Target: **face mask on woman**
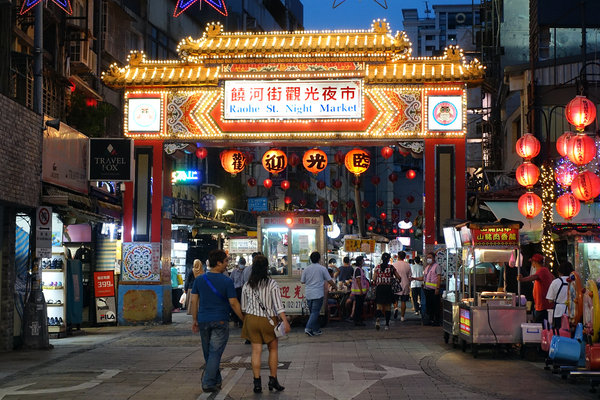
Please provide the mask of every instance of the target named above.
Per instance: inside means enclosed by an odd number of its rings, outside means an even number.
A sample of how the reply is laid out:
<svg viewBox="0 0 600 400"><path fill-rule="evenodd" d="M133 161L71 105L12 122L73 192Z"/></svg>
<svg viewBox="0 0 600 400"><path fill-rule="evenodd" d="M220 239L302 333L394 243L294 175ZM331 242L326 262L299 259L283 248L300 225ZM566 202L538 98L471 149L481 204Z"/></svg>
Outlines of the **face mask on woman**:
<svg viewBox="0 0 600 400"><path fill-rule="evenodd" d="M433 263L433 259L429 258L427 260L427 264L432 264Z"/></svg>

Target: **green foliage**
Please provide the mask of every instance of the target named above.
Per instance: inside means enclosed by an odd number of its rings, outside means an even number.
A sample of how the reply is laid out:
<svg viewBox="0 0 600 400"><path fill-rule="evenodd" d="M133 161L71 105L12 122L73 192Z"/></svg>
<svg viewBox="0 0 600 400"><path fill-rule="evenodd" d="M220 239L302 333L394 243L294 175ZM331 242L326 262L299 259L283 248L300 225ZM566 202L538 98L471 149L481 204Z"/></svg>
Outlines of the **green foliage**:
<svg viewBox="0 0 600 400"><path fill-rule="evenodd" d="M72 127L78 130L89 137L103 137L106 129L105 120L113 114L115 110L110 104L99 101L96 106L88 106L86 103L86 97L81 93L77 91L71 96L71 103L67 117L67 123Z"/></svg>

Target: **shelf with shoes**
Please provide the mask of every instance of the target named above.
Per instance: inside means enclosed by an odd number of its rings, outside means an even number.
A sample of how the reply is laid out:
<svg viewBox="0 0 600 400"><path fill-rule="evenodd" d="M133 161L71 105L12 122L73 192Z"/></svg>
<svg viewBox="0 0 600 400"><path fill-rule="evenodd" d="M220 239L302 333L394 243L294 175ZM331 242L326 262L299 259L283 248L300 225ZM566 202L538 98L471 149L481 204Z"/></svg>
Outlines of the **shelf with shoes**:
<svg viewBox="0 0 600 400"><path fill-rule="evenodd" d="M62 247L52 247L52 258L43 258L41 262L42 272L42 288L47 307L48 329L48 333L59 333L66 332L66 259Z"/></svg>

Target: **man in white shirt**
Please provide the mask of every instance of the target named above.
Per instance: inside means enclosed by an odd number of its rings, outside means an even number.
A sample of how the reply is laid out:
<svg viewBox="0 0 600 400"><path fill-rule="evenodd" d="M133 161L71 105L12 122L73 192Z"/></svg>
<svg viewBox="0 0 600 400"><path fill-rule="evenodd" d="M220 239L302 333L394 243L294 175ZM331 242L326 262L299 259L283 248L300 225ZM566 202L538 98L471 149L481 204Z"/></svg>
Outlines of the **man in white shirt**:
<svg viewBox="0 0 600 400"><path fill-rule="evenodd" d="M418 255L412 264L410 264L412 276L414 278L422 278L420 279L415 279L411 280L411 292L413 304L414 309L416 314L420 314L421 308L423 301L424 296L422 287L423 285L423 277L424 269L422 263L422 261Z"/></svg>
<svg viewBox="0 0 600 400"><path fill-rule="evenodd" d="M325 267L319 263L321 256L317 251L310 254L311 264L304 269L301 276L301 283L305 284L305 295L310 313L310 315L304 332L309 336L313 336L323 334L319 327L318 318L324 299L324 283L328 282L335 290L336 286L334 281Z"/></svg>
<svg viewBox="0 0 600 400"><path fill-rule="evenodd" d="M405 261L406 254L403 250L398 253L398 260L392 264L398 273L401 279L400 285L401 289L397 292L395 294L400 302L401 304L400 312L401 318L401 322L405 320L406 303L410 298L410 280L412 276L411 269L409 263ZM394 314L394 319L397 319L398 313L398 301L396 303Z"/></svg>
<svg viewBox="0 0 600 400"><path fill-rule="evenodd" d="M564 261L559 266L558 270L561 276L553 280L547 292L546 298L550 303L553 308L548 310L548 320L552 322L554 328L560 328L562 315L567 312L566 303L568 296L568 286L567 279L573 270L572 264L568 261Z"/></svg>

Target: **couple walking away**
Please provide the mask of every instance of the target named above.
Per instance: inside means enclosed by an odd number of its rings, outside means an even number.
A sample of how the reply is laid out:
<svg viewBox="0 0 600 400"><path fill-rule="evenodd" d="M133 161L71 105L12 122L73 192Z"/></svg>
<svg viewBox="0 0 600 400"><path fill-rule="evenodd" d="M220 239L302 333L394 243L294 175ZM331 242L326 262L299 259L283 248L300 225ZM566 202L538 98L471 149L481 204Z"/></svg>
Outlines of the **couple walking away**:
<svg viewBox="0 0 600 400"><path fill-rule="evenodd" d="M229 318L230 307L243 323L242 335L252 343L252 366L254 378L254 393L262 392L260 373L260 361L263 342L268 345L270 374L268 388L280 391L284 389L277 380L278 344L271 321L278 315L281 319L287 334L291 329L285 314L277 284L268 277L268 260L263 256L257 256L253 263L252 274L242 290L242 307L238 301L233 281L223 274L227 267L228 257L223 250L214 250L209 255L210 271L198 277L194 282L190 307L192 308L193 324L192 329L194 333L200 333L205 364L205 369L202 379L202 388L204 392L215 392L221 388L222 380L220 369L220 361L229 337Z"/></svg>

